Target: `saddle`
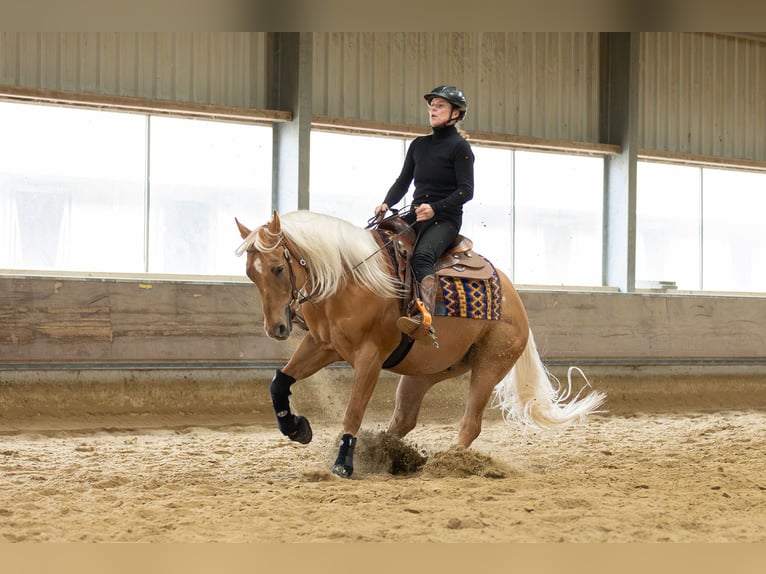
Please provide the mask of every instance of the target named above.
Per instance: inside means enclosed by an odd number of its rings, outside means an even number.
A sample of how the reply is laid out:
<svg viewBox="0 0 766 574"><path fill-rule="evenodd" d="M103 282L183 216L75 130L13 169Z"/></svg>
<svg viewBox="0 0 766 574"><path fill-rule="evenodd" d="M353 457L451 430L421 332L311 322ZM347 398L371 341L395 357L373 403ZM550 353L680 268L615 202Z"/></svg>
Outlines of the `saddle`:
<svg viewBox="0 0 766 574"><path fill-rule="evenodd" d="M416 239L415 231L401 217L390 217L377 224L375 237L379 245L388 251L393 267L392 272L400 281L403 286L403 293L401 301L401 315L407 314L414 306L419 296L417 283L414 279L410 262ZM459 234L453 243L437 261L435 267L436 276L463 279L486 280L494 275L494 266L483 257L473 251L473 240ZM443 300L441 289L437 289L437 304Z"/></svg>
<svg viewBox="0 0 766 574"><path fill-rule="evenodd" d="M436 275L440 276L482 280L490 278L494 272L494 266L484 258L473 251L473 241L467 237L459 234L453 243L437 261L435 267ZM382 221L376 229L387 231L393 235L393 250L397 265L396 274L409 290L406 279L408 273L409 263L416 239L416 234L406 222L398 216Z"/></svg>

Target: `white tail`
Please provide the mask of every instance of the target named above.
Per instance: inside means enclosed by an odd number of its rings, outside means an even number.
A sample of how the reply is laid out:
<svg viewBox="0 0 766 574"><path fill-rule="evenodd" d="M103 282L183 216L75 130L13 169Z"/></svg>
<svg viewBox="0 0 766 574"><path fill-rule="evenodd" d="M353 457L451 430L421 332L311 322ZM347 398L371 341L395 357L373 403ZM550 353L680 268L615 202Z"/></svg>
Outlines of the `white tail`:
<svg viewBox="0 0 766 574"><path fill-rule="evenodd" d="M598 412L607 397L602 393L593 391L580 399L583 388L569 401L572 391L571 375L573 370L579 371L590 388L590 384L578 367L570 367L568 373L568 387L562 390L560 382L548 372L539 355L531 330L530 331L527 346L508 375L495 387L493 405L502 410L504 419L515 421L525 427L536 427L544 429L562 429L574 423L583 422L587 416ZM552 380L556 381L557 386L552 385Z"/></svg>

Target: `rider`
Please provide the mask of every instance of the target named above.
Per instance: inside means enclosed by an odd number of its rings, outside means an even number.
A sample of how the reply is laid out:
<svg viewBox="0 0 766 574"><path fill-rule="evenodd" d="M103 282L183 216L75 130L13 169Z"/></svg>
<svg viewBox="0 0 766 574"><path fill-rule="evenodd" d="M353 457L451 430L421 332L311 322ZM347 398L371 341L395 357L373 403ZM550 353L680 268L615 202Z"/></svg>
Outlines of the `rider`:
<svg viewBox="0 0 766 574"><path fill-rule="evenodd" d="M415 138L408 148L401 173L387 193L383 202L373 210L377 218L384 217L388 209L403 198L414 178L415 187L412 203L415 209L402 217L415 230L417 238L411 259L411 264L425 310L412 317L400 317L396 324L402 332L414 338L422 338L428 331L418 328L423 324L429 324L434 311L437 283L435 272L435 261L454 243L462 224L463 205L473 197L474 176L473 171L474 156L470 145L456 125L467 113L467 101L462 91L454 86L442 84L423 96L427 103L432 134Z"/></svg>

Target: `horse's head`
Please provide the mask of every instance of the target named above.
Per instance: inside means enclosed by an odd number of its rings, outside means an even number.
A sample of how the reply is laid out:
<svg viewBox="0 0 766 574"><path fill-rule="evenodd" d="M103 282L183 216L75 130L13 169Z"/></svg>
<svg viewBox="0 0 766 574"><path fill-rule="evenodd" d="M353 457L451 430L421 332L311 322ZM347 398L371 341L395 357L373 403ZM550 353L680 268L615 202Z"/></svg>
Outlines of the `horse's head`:
<svg viewBox="0 0 766 574"><path fill-rule="evenodd" d="M265 330L270 337L280 340L286 340L291 333L293 312L292 307L295 301L295 278L287 248L284 243L279 216L275 210L273 220L253 231L250 230L235 218L241 236L245 241L237 251L238 255L245 251L247 255L246 274L259 290L261 296Z"/></svg>

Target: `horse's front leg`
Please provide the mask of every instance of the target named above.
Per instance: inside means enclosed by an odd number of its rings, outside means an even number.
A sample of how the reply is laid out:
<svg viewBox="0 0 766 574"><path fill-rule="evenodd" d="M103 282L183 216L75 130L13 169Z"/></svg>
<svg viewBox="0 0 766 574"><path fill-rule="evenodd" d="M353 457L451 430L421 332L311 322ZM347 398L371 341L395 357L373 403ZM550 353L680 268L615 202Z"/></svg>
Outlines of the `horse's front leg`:
<svg viewBox="0 0 766 574"><path fill-rule="evenodd" d="M307 333L283 369L277 369L270 387L270 393L280 432L292 440L306 445L312 440L313 434L307 417L295 415L291 412L289 399L291 385L297 381L310 376L329 364L340 360L340 356L333 350L318 344L311 335Z"/></svg>
<svg viewBox="0 0 766 574"><path fill-rule="evenodd" d="M353 461L356 436L360 429L363 417L378 380L384 358L380 358L379 347L371 345L367 349L363 348L354 355L354 374L351 392L344 416L343 429L338 456L332 468L333 473L344 478L349 478L353 473Z"/></svg>

